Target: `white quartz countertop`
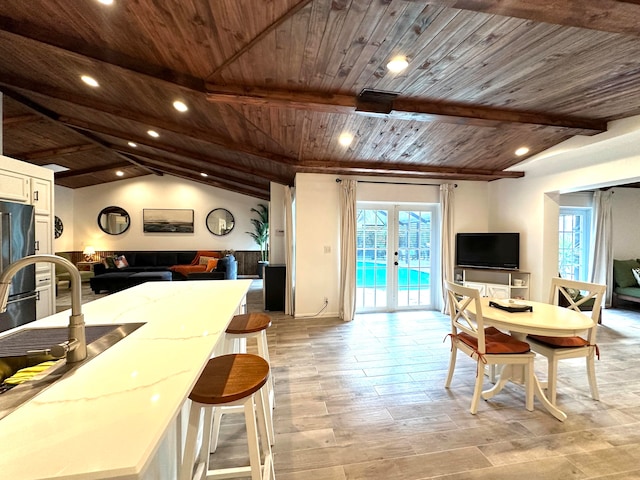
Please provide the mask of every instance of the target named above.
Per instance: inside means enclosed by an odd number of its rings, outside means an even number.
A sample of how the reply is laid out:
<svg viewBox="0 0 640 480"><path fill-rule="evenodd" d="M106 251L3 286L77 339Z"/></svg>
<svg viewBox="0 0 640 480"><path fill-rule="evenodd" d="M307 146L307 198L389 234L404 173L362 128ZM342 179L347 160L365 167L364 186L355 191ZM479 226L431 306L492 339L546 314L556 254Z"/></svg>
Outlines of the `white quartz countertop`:
<svg viewBox="0 0 640 480"><path fill-rule="evenodd" d="M47 389L0 421L0 477L13 480L44 479L75 479L136 478L144 470L195 383L222 333L244 299L252 280L150 282L101 298L82 306L86 325L113 324L147 322L142 327ZM28 327L68 325L68 310L32 323Z"/></svg>

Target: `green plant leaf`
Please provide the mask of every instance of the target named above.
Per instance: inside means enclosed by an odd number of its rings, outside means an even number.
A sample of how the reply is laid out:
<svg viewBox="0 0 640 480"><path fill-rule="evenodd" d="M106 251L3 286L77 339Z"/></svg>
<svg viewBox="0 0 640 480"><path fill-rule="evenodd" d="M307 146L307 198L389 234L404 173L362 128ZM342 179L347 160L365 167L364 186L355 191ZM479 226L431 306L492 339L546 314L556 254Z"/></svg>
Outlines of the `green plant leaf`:
<svg viewBox="0 0 640 480"><path fill-rule="evenodd" d="M264 204L258 204L258 208L251 208L250 211L258 214L258 218L251 218L250 220L254 228L254 232L247 232L253 239L260 248L262 262L268 260L269 219L269 212L268 207Z"/></svg>

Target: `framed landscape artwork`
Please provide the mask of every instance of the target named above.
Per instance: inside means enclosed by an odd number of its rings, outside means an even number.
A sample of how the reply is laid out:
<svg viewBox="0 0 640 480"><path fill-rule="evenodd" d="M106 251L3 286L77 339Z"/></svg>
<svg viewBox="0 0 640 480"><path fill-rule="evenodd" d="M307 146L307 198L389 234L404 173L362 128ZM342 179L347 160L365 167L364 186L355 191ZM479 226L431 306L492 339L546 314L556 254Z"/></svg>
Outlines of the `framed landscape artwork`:
<svg viewBox="0 0 640 480"><path fill-rule="evenodd" d="M143 209L143 232L148 233L194 233L194 210L190 209Z"/></svg>

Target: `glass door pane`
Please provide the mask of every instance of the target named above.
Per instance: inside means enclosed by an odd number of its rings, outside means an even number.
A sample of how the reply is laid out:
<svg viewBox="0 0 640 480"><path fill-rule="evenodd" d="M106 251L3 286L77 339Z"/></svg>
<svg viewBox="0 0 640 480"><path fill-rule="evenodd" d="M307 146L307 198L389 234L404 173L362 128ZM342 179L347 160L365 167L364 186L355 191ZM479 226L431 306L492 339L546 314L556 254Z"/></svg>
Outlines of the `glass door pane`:
<svg viewBox="0 0 640 480"><path fill-rule="evenodd" d="M389 211L382 209L357 209L357 219L356 256L357 260L356 271L356 309L359 311L386 310L388 303L387 297L388 275L388 264Z"/></svg>
<svg viewBox="0 0 640 480"><path fill-rule="evenodd" d="M396 257L397 273L396 307L401 309L414 308L420 308L432 305L431 275L432 271L432 253L433 249L432 238L433 210L404 210L398 207L396 215L397 219L397 240Z"/></svg>

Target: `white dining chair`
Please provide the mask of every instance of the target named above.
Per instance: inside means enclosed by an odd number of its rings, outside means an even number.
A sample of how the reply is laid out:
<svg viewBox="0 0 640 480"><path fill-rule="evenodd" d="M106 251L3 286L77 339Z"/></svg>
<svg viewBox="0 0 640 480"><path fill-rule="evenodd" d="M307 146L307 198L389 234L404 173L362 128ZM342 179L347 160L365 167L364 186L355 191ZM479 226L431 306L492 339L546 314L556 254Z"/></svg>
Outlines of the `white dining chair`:
<svg viewBox="0 0 640 480"><path fill-rule="evenodd" d="M450 282L446 282L447 293L452 330L449 335L451 339L451 353L448 373L444 388L450 388L456 363L457 351L462 351L476 361L477 365L474 391L471 403L470 413L476 414L483 384L485 365L490 364L502 365L515 364L524 366L525 374L524 378L527 410L533 411L534 378L534 353L530 351L529 344L518 340L511 336L493 327L485 327L483 318L479 290ZM476 314L472 316L466 309L474 301Z"/></svg>
<svg viewBox="0 0 640 480"><path fill-rule="evenodd" d="M546 357L548 361L547 396L552 405L556 403L558 362L564 359L585 357L589 384L592 398L599 401L599 394L596 381L595 370L595 357L600 355L596 340L597 330L603 297L606 289L606 285L583 282L559 278L553 278L551 288L549 303L555 305L563 305L591 318L593 326L587 330L583 336L563 337L554 337L535 335L528 335L527 339L533 351ZM591 312L583 310L585 304L589 303L592 298Z"/></svg>

